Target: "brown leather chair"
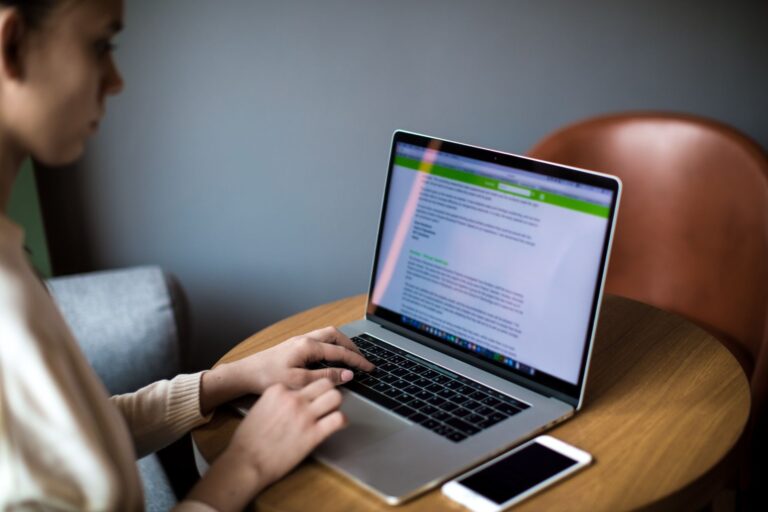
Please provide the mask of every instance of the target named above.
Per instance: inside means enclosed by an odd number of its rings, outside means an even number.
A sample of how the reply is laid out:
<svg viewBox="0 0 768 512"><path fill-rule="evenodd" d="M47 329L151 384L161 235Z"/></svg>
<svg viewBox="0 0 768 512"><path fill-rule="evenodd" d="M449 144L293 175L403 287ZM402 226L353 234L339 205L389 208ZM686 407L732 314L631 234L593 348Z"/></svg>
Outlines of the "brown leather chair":
<svg viewBox="0 0 768 512"><path fill-rule="evenodd" d="M717 122L687 115L648 112L611 115L585 120L566 127L546 137L528 153L532 157L617 175L622 179L624 187L606 285L606 292L632 298L687 317L712 333L734 353L750 379L753 399L753 419L765 416L765 399L768 392L768 204L768 158L760 146L734 129Z"/></svg>

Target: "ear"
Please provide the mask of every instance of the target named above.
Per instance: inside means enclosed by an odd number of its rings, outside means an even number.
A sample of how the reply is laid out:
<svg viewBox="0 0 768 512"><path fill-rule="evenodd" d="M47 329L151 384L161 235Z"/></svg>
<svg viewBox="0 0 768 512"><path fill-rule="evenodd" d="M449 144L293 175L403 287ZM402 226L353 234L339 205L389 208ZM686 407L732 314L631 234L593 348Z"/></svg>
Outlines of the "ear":
<svg viewBox="0 0 768 512"><path fill-rule="evenodd" d="M13 80L20 80L23 76L23 70L21 52L22 41L26 28L18 10L14 8L7 8L0 11L0 75Z"/></svg>

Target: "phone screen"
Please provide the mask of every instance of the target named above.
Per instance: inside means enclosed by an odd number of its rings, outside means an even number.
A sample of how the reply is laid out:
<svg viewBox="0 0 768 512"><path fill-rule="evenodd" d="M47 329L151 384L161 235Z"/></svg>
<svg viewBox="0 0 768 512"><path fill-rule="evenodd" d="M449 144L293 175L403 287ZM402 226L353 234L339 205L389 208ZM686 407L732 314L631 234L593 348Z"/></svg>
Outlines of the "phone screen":
<svg viewBox="0 0 768 512"><path fill-rule="evenodd" d="M489 466L459 481L460 484L496 503L501 504L520 494L558 473L578 463L577 461L548 448L534 441L525 447Z"/></svg>

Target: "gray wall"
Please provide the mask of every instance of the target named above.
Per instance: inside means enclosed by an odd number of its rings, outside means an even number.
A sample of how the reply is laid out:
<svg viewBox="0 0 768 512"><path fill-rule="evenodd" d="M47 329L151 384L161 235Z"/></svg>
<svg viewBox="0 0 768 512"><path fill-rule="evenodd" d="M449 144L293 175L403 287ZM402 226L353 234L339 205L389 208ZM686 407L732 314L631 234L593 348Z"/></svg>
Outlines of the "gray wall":
<svg viewBox="0 0 768 512"><path fill-rule="evenodd" d="M269 1L129 0L127 4L127 27L117 55L128 84L124 93L109 103L109 116L81 164L68 175L83 214L73 226L87 248L87 267L96 269L157 262L177 275L188 290L195 319L193 366L209 364L250 333L296 311L366 290L391 131L403 128L515 152L524 152L538 139L559 126L587 116L628 109L663 109L701 114L731 123L768 148L768 39L766 2L682 1L400 1L344 0Z"/></svg>

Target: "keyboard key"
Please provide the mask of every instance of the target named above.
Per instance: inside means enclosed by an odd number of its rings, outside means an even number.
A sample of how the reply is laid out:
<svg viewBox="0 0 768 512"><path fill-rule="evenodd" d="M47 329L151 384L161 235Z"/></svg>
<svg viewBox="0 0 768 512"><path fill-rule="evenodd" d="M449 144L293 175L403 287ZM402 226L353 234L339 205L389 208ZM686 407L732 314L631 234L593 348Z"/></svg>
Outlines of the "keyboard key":
<svg viewBox="0 0 768 512"><path fill-rule="evenodd" d="M434 383L425 387L426 390L431 392L433 393L437 393L443 390L444 390L443 386Z"/></svg>
<svg viewBox="0 0 768 512"><path fill-rule="evenodd" d="M488 419L497 422L501 421L507 418L508 416L504 414L497 412L496 412L489 416L488 415Z"/></svg>
<svg viewBox="0 0 768 512"><path fill-rule="evenodd" d="M458 418L452 418L448 420L447 419L446 424L465 434L470 435L477 433L480 429Z"/></svg>
<svg viewBox="0 0 768 512"><path fill-rule="evenodd" d="M390 397L402 404L406 404L416 399L413 396L403 392L401 392L397 394Z"/></svg>
<svg viewBox="0 0 768 512"><path fill-rule="evenodd" d="M487 407L488 406L481 406L475 410L475 413L484 416L488 417L495 413L495 409Z"/></svg>
<svg viewBox="0 0 768 512"><path fill-rule="evenodd" d="M425 427L425 428L432 429L441 425L435 420L430 418L421 423L421 425Z"/></svg>
<svg viewBox="0 0 768 512"><path fill-rule="evenodd" d="M389 389L383 392L385 395L389 397L397 400L397 396L398 398L402 393L403 392L398 389L393 387L390 387ZM405 396L411 396L409 395L405 394L407 395Z"/></svg>
<svg viewBox="0 0 768 512"><path fill-rule="evenodd" d="M404 387L404 391L409 393L411 394L415 394L423 390L418 386L412 384L405 388Z"/></svg>
<svg viewBox="0 0 768 512"><path fill-rule="evenodd" d="M439 410L437 411L431 415L432 418L442 422L452 417L449 413Z"/></svg>
<svg viewBox="0 0 768 512"><path fill-rule="evenodd" d="M374 385L372 389L374 390L382 393L387 390L391 387L390 385L383 382L380 382L375 385Z"/></svg>
<svg viewBox="0 0 768 512"><path fill-rule="evenodd" d="M453 432L446 437L452 441L456 442L460 442L467 438L467 435L457 431Z"/></svg>
<svg viewBox="0 0 768 512"><path fill-rule="evenodd" d="M440 374L437 375L437 376L432 379L435 383L443 385L452 379L444 375Z"/></svg>
<svg viewBox="0 0 768 512"><path fill-rule="evenodd" d="M410 373L407 369L400 367L391 372L391 374L402 378L402 377L407 375Z"/></svg>
<svg viewBox="0 0 768 512"><path fill-rule="evenodd" d="M440 408L446 411L450 412L455 410L459 408L459 405L451 402L446 402L440 405Z"/></svg>
<svg viewBox="0 0 768 512"><path fill-rule="evenodd" d="M355 392L377 404L391 410L401 405L398 402L387 396L377 392L370 388L358 385L353 381L344 385L349 389Z"/></svg>
<svg viewBox="0 0 768 512"><path fill-rule="evenodd" d="M401 379L395 380L397 381L392 382L392 386L402 390L404 391L407 388L411 386L409 383Z"/></svg>
<svg viewBox="0 0 768 512"><path fill-rule="evenodd" d="M436 395L433 395L433 396L427 399L426 402L430 404L435 406L439 406L444 403L446 402L446 400Z"/></svg>
<svg viewBox="0 0 768 512"><path fill-rule="evenodd" d="M442 436L447 436L451 433L455 431L454 430L444 425L440 424L439 425L431 429L434 432Z"/></svg>
<svg viewBox="0 0 768 512"><path fill-rule="evenodd" d="M428 419L429 418L425 415L420 413L416 413L409 418L408 419L414 422L419 424Z"/></svg>
<svg viewBox="0 0 768 512"><path fill-rule="evenodd" d="M391 363L387 362L378 366L378 368L384 371L389 372L398 368L397 366Z"/></svg>
<svg viewBox="0 0 768 512"><path fill-rule="evenodd" d="M411 371L405 375L401 377L410 382L414 382L420 378L420 375Z"/></svg>
<svg viewBox="0 0 768 512"><path fill-rule="evenodd" d="M387 372L386 372L382 370L377 366L369 375L377 379L387 375Z"/></svg>
<svg viewBox="0 0 768 512"><path fill-rule="evenodd" d="M475 425L478 424L486 419L485 417L477 414L470 414L464 418L464 420L471 424Z"/></svg>
<svg viewBox="0 0 768 512"><path fill-rule="evenodd" d="M476 402L469 400L461 405L464 406L462 407L469 409L474 410L482 406L480 402Z"/></svg>
<svg viewBox="0 0 768 512"><path fill-rule="evenodd" d="M475 391L475 392L469 395L469 397L479 401L485 400L488 396L488 395L480 391Z"/></svg>
<svg viewBox="0 0 768 512"><path fill-rule="evenodd" d="M459 408L452 412L453 415L459 417L464 417L469 415L473 413L469 409Z"/></svg>
<svg viewBox="0 0 768 512"><path fill-rule="evenodd" d="M520 409L514 406L507 403L502 403L496 407L497 410L510 416L520 412Z"/></svg>
<svg viewBox="0 0 768 512"><path fill-rule="evenodd" d="M489 420L499 421L507 419L510 416L508 416L497 411L498 412L495 412L489 416L488 417Z"/></svg>
<svg viewBox="0 0 768 512"><path fill-rule="evenodd" d="M406 418L413 416L419 412L405 405L396 408L392 411Z"/></svg>
<svg viewBox="0 0 768 512"><path fill-rule="evenodd" d="M494 396L490 396L481 401L485 404L485 405L491 407L495 407L503 402L501 402L501 401L496 398L492 397Z"/></svg>
<svg viewBox="0 0 768 512"><path fill-rule="evenodd" d="M453 402L459 404L463 404L472 401L465 395L457 394L450 400Z"/></svg>
<svg viewBox="0 0 768 512"><path fill-rule="evenodd" d="M419 408L419 411L423 414L430 416L438 410L437 408L429 404L425 404L424 406Z"/></svg>
<svg viewBox="0 0 768 512"><path fill-rule="evenodd" d="M388 374L380 378L381 381L386 383L391 384L399 379L396 375Z"/></svg>
<svg viewBox="0 0 768 512"><path fill-rule="evenodd" d="M448 400L450 400L456 397L457 393L449 389L447 389L443 388L441 391L437 392L437 395Z"/></svg>
<svg viewBox="0 0 768 512"><path fill-rule="evenodd" d="M430 385L432 384L431 380L422 377L413 382L415 383L414 384L423 388L425 388Z"/></svg>
<svg viewBox="0 0 768 512"><path fill-rule="evenodd" d="M353 380L355 383L368 388L372 388L381 382L377 379L372 377L370 378L365 380L359 381L361 380Z"/></svg>
<svg viewBox="0 0 768 512"><path fill-rule="evenodd" d="M427 405L426 402L414 398L409 404L412 408L419 409Z"/></svg>
<svg viewBox="0 0 768 512"><path fill-rule="evenodd" d="M419 399L422 400L427 400L435 395L424 390L417 392L414 396Z"/></svg>
<svg viewBox="0 0 768 512"><path fill-rule="evenodd" d="M499 422L499 420L494 420L490 418L488 418L478 423L476 423L477 426L483 429L489 428Z"/></svg>

